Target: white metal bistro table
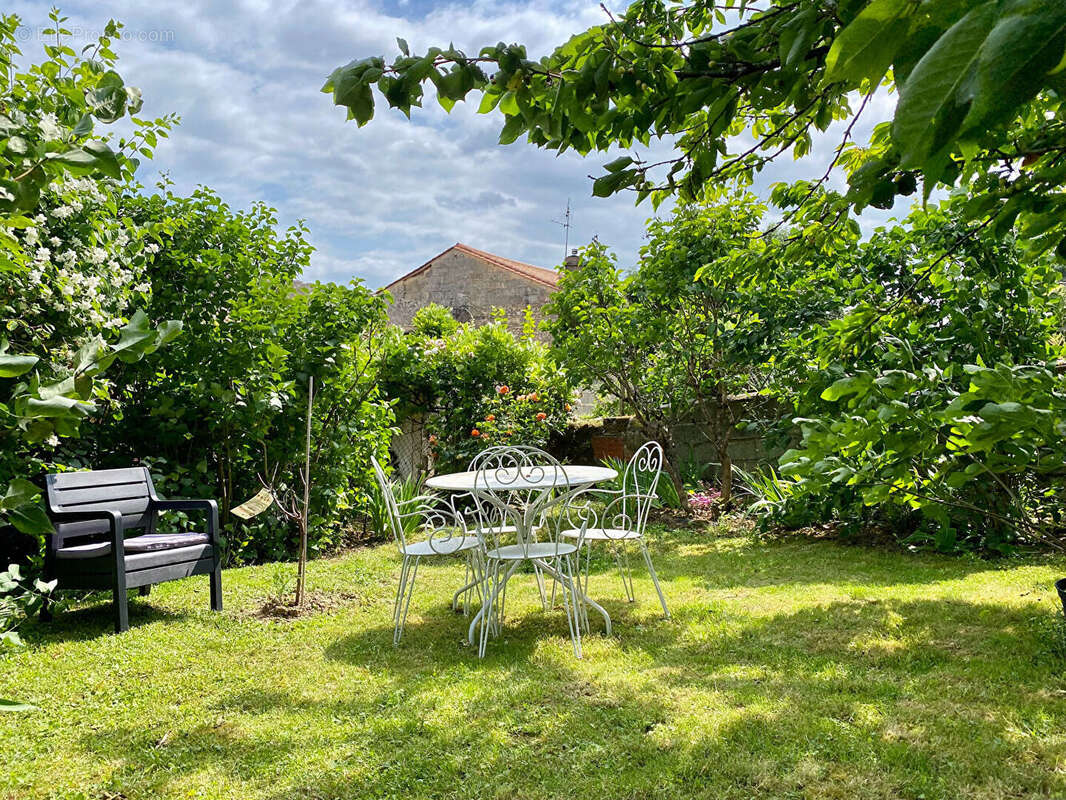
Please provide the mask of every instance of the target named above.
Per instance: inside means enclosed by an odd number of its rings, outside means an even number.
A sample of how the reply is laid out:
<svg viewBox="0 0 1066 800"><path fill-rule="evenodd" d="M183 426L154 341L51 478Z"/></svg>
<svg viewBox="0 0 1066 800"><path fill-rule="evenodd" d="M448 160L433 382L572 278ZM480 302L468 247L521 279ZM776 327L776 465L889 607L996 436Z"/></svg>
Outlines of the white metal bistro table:
<svg viewBox="0 0 1066 800"><path fill-rule="evenodd" d="M472 471L443 474L429 478L425 483L426 487L442 491L478 494L483 496L486 490L493 489L520 493L524 490L541 490L552 488L573 490L558 493L552 504L556 504L567 499L571 494L600 482L612 480L618 476L618 472L612 468L599 466L564 465L561 470L532 468L529 475L511 475L499 480L490 470L483 474L481 481L476 481L479 471ZM607 634L611 632L611 620L606 610L578 589L584 602L593 608L604 618ZM519 514L515 521L519 523L516 535L521 542L527 540L532 534L522 522L528 519L528 514ZM484 617L487 608L484 603L471 622L468 631L468 639L473 645L476 626ZM539 568L557 580L562 578L550 564L538 562Z"/></svg>

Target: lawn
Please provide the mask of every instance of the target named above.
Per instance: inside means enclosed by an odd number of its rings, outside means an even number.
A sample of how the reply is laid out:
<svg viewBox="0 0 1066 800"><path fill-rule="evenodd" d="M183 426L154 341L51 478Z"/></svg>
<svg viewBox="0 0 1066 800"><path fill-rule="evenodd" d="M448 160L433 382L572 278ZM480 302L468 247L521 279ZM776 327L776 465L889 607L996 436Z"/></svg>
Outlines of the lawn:
<svg viewBox="0 0 1066 800"><path fill-rule="evenodd" d="M65 613L52 626L26 626L27 647L2 657L0 696L35 702L37 713L0 715L0 797L25 798L498 798L1017 798L1066 796L1066 670L1056 643L1051 582L1066 572L1066 560L1046 558L993 563L797 539L765 542L722 525L678 530L654 529L653 551L674 619L661 620L651 582L637 575L638 603L624 604L618 578L602 561L590 588L616 621L612 638L595 623L582 661L574 660L562 612L542 613L528 575L511 586L506 630L482 662L464 640L465 622L447 607L462 570L452 562L422 568L404 641L391 646L390 605L400 564L387 545L311 563L310 582L334 606L299 620L274 621L254 615L275 585L276 566L228 570L224 576L226 612L210 613L206 577L165 585L131 603L131 631L110 636L110 607L98 601Z"/></svg>

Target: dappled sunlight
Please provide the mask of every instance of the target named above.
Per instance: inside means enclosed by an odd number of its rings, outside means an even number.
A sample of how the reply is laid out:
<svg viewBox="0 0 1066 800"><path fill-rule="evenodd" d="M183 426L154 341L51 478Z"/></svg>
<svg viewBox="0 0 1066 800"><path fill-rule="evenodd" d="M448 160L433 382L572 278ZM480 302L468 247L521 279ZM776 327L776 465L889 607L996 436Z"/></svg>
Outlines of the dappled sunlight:
<svg viewBox="0 0 1066 800"><path fill-rule="evenodd" d="M532 574L514 578L503 629L480 661L465 640L469 620L448 604L461 569L450 563L421 571L404 639L393 648L389 615L397 565L386 547L311 563L310 585L327 594L358 584L360 597L329 611L292 621L264 621L233 609L216 618L183 611L201 587L194 581L171 585L130 606L145 622L119 639L103 634L107 615L94 604L70 613L64 628L27 627L28 649L11 657L0 690L19 689L41 706L45 735L37 746L18 751L13 765L29 788L90 786L127 795L239 791L262 798L410 795L456 796L464 785L489 796L691 796L694 785L709 796L1003 796L1003 786L1029 796L1066 783L1054 770L1066 757L1063 672L1030 620L1051 607L1027 592L1062 569L1054 559L995 568L886 552L863 552L861 569L878 580L860 585L849 568L838 582L835 567L856 551L828 542L755 543L744 537L719 536L701 557L690 555L703 534L689 531L657 542L655 553L674 618L663 620L649 579L635 574L636 604L625 603L618 576L608 559L594 560L589 592L611 612L615 631L608 637L594 618L581 661L574 658L562 610L541 610ZM267 585L264 567L227 571L227 587L245 609ZM72 646L83 663L100 662L117 643L124 655L106 670L70 669L55 686L51 664ZM35 724L29 716L5 723L0 736L22 738ZM747 586L749 576L769 573L778 580ZM60 753L70 769L58 770L45 753Z"/></svg>

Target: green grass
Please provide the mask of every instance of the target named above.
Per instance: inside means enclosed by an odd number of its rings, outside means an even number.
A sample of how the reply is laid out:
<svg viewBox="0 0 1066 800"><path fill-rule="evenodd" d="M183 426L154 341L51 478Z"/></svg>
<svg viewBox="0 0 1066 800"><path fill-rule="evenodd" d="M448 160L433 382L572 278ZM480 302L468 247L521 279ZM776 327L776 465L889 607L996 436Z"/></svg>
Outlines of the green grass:
<svg viewBox="0 0 1066 800"><path fill-rule="evenodd" d="M311 563L311 586L342 601L336 609L293 621L260 620L252 613L273 590L273 566L225 572L226 612L210 613L205 577L157 587L149 598L131 600L131 632L113 637L109 605L97 602L65 613L52 626L27 625L25 648L0 659L0 696L31 701L40 712L0 715L0 797L22 798L476 798L1018 798L1066 796L1066 679L1054 614L1052 580L1066 573L1066 560L1049 558L996 564L797 540L764 543L723 527L655 533L653 550L675 618L662 621L649 579L637 574L638 603L624 604L618 578L603 560L590 590L612 613L616 632L608 639L595 622L581 661L573 659L562 612L542 613L528 575L511 586L505 631L482 662L464 641L465 621L446 606L462 572L452 561L421 569L408 627L400 648L391 645L390 610L399 561L387 546Z"/></svg>

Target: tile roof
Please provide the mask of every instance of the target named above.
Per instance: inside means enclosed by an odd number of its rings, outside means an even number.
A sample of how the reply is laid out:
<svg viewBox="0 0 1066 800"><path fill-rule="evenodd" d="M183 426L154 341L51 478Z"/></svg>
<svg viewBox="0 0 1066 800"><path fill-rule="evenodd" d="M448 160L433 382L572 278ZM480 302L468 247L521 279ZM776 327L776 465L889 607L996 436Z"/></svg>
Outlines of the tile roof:
<svg viewBox="0 0 1066 800"><path fill-rule="evenodd" d="M557 288L558 276L557 271L535 266L473 248L461 243L456 244L434 257L419 267L395 280L386 286L384 290L388 290L407 279L425 271L442 256L452 251L456 250L497 268L511 272L534 282L552 289Z"/></svg>

